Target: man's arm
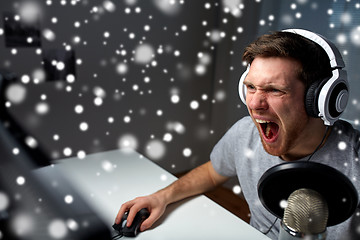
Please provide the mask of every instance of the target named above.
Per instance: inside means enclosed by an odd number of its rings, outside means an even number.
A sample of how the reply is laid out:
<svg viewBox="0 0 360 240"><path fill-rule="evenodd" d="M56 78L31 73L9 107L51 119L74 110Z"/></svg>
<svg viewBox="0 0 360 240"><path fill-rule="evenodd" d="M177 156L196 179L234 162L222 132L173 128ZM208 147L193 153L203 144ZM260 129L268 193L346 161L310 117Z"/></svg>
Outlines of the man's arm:
<svg viewBox="0 0 360 240"><path fill-rule="evenodd" d="M143 231L151 227L155 221L157 221L163 214L167 206L167 205L192 196L206 192L225 182L228 178L217 173L213 167L210 161L194 169L182 177L165 188L147 196L135 198L135 199L125 203L121 207L116 218L115 223L119 223L123 214L127 211L129 211L127 222L127 226L131 226L133 219L138 211L143 208L147 208L150 212L150 216L141 224L140 230Z"/></svg>

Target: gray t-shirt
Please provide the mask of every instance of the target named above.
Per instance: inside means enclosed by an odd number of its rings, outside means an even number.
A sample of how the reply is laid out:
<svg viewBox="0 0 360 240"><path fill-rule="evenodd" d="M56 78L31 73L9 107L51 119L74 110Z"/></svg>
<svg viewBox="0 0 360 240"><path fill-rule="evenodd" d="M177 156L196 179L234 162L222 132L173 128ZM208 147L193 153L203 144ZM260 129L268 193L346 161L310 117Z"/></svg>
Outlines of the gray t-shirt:
<svg viewBox="0 0 360 240"><path fill-rule="evenodd" d="M250 224L254 227L263 232L267 231L274 221L276 217L266 210L260 201L257 190L257 185L259 180L265 171L274 166L285 162L278 157L268 154L263 148L257 128L250 117L244 117L232 126L215 146L210 156L211 161L216 171L223 176L237 176L239 180L243 194L249 206L251 215ZM344 121L337 121L334 126L324 146L317 151L313 156L311 161L325 164L337 169L349 178L360 194L360 164L359 160L360 148L360 133L352 128L351 124ZM353 216L343 223L327 228L327 239L360 239L360 210L358 206ZM267 236L273 239L278 239L280 220L278 220ZM299 160L307 160L307 157Z"/></svg>

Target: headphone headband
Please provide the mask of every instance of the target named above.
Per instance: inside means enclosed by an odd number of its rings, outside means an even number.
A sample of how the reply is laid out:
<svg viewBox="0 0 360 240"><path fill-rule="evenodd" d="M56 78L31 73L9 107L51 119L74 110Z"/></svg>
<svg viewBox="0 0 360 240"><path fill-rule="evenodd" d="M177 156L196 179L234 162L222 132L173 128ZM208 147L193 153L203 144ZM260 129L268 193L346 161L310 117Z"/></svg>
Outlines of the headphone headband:
<svg viewBox="0 0 360 240"><path fill-rule="evenodd" d="M333 43L322 36L318 34L316 34L307 30L301 29L286 29L281 32L289 32L297 34L302 36L316 43L322 47L325 51L330 61L331 68L344 68L345 64L339 51L337 48Z"/></svg>

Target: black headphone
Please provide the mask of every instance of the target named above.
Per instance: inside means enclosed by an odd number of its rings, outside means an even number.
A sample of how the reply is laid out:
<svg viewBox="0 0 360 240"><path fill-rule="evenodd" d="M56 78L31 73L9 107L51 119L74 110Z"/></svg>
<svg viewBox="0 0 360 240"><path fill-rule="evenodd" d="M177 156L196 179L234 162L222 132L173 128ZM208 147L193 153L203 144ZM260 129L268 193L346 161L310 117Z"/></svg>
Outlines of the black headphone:
<svg viewBox="0 0 360 240"><path fill-rule="evenodd" d="M312 117L321 117L325 125L333 125L335 121L339 119L340 116L345 109L349 98L349 89L346 70L344 70L345 64L339 51L333 43L322 36L307 30L299 29L287 29L282 32L291 32L302 36L316 43L324 49L329 58L332 71L332 76L329 78L321 79L311 84L306 91L305 100L305 108L308 115ZM238 89L241 100L246 106L246 88L243 83L250 69L250 63L245 71L240 77Z"/></svg>

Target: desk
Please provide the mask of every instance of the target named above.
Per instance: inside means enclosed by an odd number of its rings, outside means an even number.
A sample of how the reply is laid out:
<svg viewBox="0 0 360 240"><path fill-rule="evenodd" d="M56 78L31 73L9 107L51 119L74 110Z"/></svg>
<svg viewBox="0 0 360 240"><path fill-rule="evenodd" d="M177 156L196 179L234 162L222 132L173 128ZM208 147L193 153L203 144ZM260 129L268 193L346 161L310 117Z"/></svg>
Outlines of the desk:
<svg viewBox="0 0 360 240"><path fill-rule="evenodd" d="M44 171L52 171L52 169L58 169L74 186L77 191L88 203L105 223L110 227L113 223L116 215L122 203L139 196L150 194L166 186L177 179L169 173L141 155L132 151L113 150L101 153L92 154L87 156L83 159L75 158L71 158L60 160L54 165L39 170ZM270 239L252 227L205 196L201 195L170 205L160 220L150 229L138 235L137 239L159 240L164 239L168 240L185 239L224 239L228 240L235 239L253 239L251 240Z"/></svg>

